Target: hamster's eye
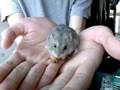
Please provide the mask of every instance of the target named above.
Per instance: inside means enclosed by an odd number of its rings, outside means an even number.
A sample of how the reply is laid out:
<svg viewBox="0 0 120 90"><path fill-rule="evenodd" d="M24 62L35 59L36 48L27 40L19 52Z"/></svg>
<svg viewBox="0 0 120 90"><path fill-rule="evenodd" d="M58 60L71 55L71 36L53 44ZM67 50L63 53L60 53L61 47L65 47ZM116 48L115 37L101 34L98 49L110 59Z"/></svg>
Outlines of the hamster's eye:
<svg viewBox="0 0 120 90"><path fill-rule="evenodd" d="M67 48L67 47L66 44L63 48L64 52Z"/></svg>
<svg viewBox="0 0 120 90"><path fill-rule="evenodd" d="M57 47L55 43L53 47L56 48Z"/></svg>

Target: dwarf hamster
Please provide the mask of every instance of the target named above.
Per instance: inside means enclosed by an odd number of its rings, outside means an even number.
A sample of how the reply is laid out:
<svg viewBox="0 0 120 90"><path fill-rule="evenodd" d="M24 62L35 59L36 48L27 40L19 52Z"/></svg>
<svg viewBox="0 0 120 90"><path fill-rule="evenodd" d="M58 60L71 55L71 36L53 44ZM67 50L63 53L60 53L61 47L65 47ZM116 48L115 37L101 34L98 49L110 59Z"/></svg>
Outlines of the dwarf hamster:
<svg viewBox="0 0 120 90"><path fill-rule="evenodd" d="M52 59L57 60L55 61L59 60L63 60L68 56L72 54L76 49L78 49L80 43L79 36L73 29L65 25L61 24L56 26L55 26L50 32L47 39L47 46L46 44L49 53Z"/></svg>

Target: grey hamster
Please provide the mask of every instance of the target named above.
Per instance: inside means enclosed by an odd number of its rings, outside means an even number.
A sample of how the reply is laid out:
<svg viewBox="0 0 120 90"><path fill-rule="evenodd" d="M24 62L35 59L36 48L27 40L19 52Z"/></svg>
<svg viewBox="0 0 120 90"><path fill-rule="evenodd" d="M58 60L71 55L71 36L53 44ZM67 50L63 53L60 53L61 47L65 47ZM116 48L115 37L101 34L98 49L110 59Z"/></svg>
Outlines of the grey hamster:
<svg viewBox="0 0 120 90"><path fill-rule="evenodd" d="M56 26L51 30L51 31L48 36L47 41L47 48L49 53L51 57L57 60L64 60L67 56L72 54L79 46L80 42L78 34L71 28L65 25L61 24Z"/></svg>

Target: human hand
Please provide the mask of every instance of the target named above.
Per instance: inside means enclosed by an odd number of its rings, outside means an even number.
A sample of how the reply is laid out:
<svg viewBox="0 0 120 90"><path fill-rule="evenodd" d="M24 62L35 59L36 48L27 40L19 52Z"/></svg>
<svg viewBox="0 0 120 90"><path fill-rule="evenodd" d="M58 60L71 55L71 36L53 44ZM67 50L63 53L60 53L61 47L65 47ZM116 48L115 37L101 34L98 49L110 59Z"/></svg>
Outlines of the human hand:
<svg viewBox="0 0 120 90"><path fill-rule="evenodd" d="M24 36L23 37L22 40L13 53L8 59L8 60L0 65L0 90L18 90L18 88L21 90L32 90L37 87L35 86L37 85L39 80L41 81L39 85L40 85L41 88L44 84L47 84L51 82L54 78L56 75L58 70L62 64L64 62L60 62L56 64L52 63L49 62L49 55L47 51L44 46L45 46L47 34L48 34L51 28L55 26L55 24L49 20L44 18L25 18L20 21L13 26L12 26L6 31L3 34L2 43L1 41L2 47L7 48L12 44L16 37L17 37L20 35Z"/></svg>
<svg viewBox="0 0 120 90"><path fill-rule="evenodd" d="M116 39L113 35L109 28L102 26L93 26L95 27L88 28L88 29L81 32L80 37L80 52L70 60L63 65L60 73L56 78L50 85L46 86L42 89L40 90L87 90L90 84L92 78L94 74L94 73L102 60L103 52L104 54L104 49L112 56L117 59L120 60L120 55L119 57L120 49L120 44L119 40Z"/></svg>

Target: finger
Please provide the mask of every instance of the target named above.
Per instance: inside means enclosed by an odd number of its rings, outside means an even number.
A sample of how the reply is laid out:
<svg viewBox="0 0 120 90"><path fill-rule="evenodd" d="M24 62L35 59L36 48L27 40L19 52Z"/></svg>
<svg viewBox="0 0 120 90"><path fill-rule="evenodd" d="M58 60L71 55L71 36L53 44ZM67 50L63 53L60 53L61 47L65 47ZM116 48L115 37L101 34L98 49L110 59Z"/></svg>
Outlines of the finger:
<svg viewBox="0 0 120 90"><path fill-rule="evenodd" d="M47 63L43 62L41 62L39 63L32 67L32 68L24 80L22 84L19 89L20 90L35 90L36 86L38 83L38 82L43 74L47 66Z"/></svg>
<svg viewBox="0 0 120 90"><path fill-rule="evenodd" d="M24 34L25 30L24 31L24 26L21 24L17 25L15 25L11 27L10 27L6 30L2 32L1 37L2 35L1 46L3 48L9 48L13 42L16 38L17 37Z"/></svg>
<svg viewBox="0 0 120 90"><path fill-rule="evenodd" d="M103 43L104 47L109 54L113 57L119 60L120 60L120 54L119 56L120 50L120 40L119 40L113 36L105 38L107 39L105 43L104 44Z"/></svg>
<svg viewBox="0 0 120 90"><path fill-rule="evenodd" d="M49 90L50 86L51 85L48 85L44 87L38 90Z"/></svg>
<svg viewBox="0 0 120 90"><path fill-rule="evenodd" d="M92 77L94 74L95 69L92 68L95 68L91 65L86 65L88 64L79 66L74 74L74 75L71 80L66 84L68 85L64 85L66 86L62 89L65 90L87 90L92 79Z"/></svg>
<svg viewBox="0 0 120 90"><path fill-rule="evenodd" d="M52 63L48 65L45 71L45 72L42 77L39 84L39 88L41 88L51 83L51 82L55 77L58 72L58 71L60 68L60 67L63 63L63 61L62 61L58 63Z"/></svg>
<svg viewBox="0 0 120 90"><path fill-rule="evenodd" d="M59 76L58 77L51 86L49 90L62 90L66 84L70 81L75 71L75 69L69 69L69 70L64 72Z"/></svg>
<svg viewBox="0 0 120 90"><path fill-rule="evenodd" d="M105 49L107 52L108 53L113 57L119 60L120 60L120 54L119 56L120 50L120 41L116 39L112 32L108 27L102 26L94 26L89 28L85 31L88 31L88 35L86 32L86 37L90 36L88 37L92 39L91 40L95 41L97 44L101 44Z"/></svg>
<svg viewBox="0 0 120 90"><path fill-rule="evenodd" d="M31 68L33 64L29 62L24 62L22 63L15 68L5 79L0 85L0 90L18 90L16 89L20 86L19 85L21 82L25 77Z"/></svg>
<svg viewBox="0 0 120 90"><path fill-rule="evenodd" d="M70 82L62 89L65 90L87 90L87 88L85 87L87 87L85 83L82 81L86 81L84 80L88 81L86 79L84 74L79 74L75 76L74 76ZM87 83L88 82L86 82L86 83Z"/></svg>
<svg viewBox="0 0 120 90"><path fill-rule="evenodd" d="M14 54L10 56L12 57L10 57L4 62L0 64L0 84L8 74L18 65L24 61L24 58L22 57L17 53L12 53Z"/></svg>

